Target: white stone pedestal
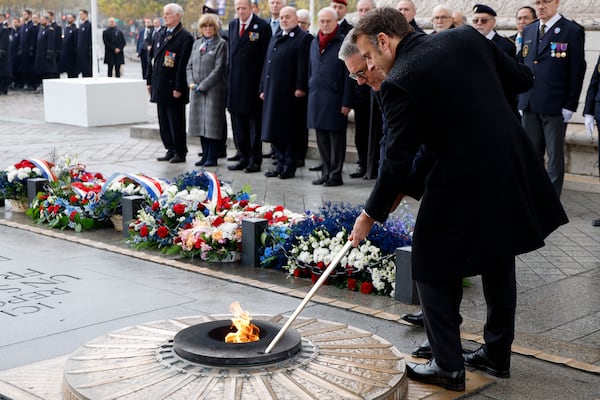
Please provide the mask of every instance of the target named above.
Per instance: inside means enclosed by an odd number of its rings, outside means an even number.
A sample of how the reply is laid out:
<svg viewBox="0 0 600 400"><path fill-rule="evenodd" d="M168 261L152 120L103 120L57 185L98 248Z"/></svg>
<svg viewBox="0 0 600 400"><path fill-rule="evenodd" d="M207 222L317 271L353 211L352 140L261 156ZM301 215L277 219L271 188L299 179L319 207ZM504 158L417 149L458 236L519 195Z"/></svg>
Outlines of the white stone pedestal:
<svg viewBox="0 0 600 400"><path fill-rule="evenodd" d="M53 79L43 79L45 121L86 127L144 122L148 120L147 110L148 98L145 80L133 79L98 77L96 78Z"/></svg>

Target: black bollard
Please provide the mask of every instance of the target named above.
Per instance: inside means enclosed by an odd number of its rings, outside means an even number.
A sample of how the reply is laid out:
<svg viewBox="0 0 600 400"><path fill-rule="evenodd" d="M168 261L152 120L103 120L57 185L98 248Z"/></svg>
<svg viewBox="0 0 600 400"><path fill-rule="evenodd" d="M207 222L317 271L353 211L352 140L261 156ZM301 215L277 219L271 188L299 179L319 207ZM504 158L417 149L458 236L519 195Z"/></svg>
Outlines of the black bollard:
<svg viewBox="0 0 600 400"><path fill-rule="evenodd" d="M129 224L132 220L136 218L138 212L143 206L145 202L145 198L143 196L133 195L128 196L123 196L121 201L122 207L123 224L123 228L122 233L124 237L128 237L128 232Z"/></svg>
<svg viewBox="0 0 600 400"><path fill-rule="evenodd" d="M396 269L395 292L394 298L399 301L410 304L420 304L415 283L414 282L412 276L411 262L412 250L412 246L407 246L396 249Z"/></svg>
<svg viewBox="0 0 600 400"><path fill-rule="evenodd" d="M27 190L28 206L30 206L36 198L38 192L43 192L46 184L47 186L48 180L45 178L28 178L27 181Z"/></svg>
<svg viewBox="0 0 600 400"><path fill-rule="evenodd" d="M241 261L243 265L254 267L260 266L259 252L260 244L260 236L266 229L268 224L268 220L263 218L249 218L242 220L242 250Z"/></svg>

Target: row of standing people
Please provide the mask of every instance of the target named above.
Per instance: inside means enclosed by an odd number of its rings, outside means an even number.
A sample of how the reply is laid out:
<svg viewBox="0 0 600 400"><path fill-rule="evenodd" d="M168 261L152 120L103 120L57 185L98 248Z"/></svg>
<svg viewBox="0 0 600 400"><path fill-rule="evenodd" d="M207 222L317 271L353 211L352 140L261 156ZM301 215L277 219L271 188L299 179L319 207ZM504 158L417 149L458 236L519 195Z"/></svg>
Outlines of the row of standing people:
<svg viewBox="0 0 600 400"><path fill-rule="evenodd" d="M0 22L0 54L4 54L0 59L0 94L6 94L9 87L17 90L21 89L33 91L37 90L42 80L48 78L58 78L63 71L71 78L76 77L80 74L85 77L92 77L92 32L87 10L80 10L79 14L80 24L76 25L75 15L69 14L67 18L67 25L64 29L56 23L53 11L48 11L40 18L28 10L24 10L21 18L14 18L11 25L2 15Z"/></svg>

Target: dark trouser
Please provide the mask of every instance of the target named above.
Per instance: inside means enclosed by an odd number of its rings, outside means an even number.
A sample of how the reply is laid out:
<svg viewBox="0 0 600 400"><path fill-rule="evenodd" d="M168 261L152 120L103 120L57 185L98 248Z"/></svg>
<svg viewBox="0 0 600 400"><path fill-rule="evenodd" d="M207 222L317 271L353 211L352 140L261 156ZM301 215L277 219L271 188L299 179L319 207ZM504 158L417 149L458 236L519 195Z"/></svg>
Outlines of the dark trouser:
<svg viewBox="0 0 600 400"><path fill-rule="evenodd" d="M317 129L316 132L318 148L323 167L321 176L333 181L342 182L342 171L345 158L346 148L346 131L330 131Z"/></svg>
<svg viewBox="0 0 600 400"><path fill-rule="evenodd" d="M7 94L8 89L11 78L9 77L0 77L0 94Z"/></svg>
<svg viewBox="0 0 600 400"><path fill-rule="evenodd" d="M297 155L297 147L294 142L293 137L292 140L288 140L287 142L276 142L272 143L273 150L274 150L277 161L277 170L281 173L295 173L296 169Z"/></svg>
<svg viewBox="0 0 600 400"><path fill-rule="evenodd" d="M459 312L462 295L462 278L457 278L452 280L426 281L422 280L416 281L420 301L424 316L426 333L432 349L433 357L441 368L451 371L464 369L463 362L460 329L461 318ZM497 260L498 265L494 271L482 274L483 291L487 306L487 320L484 327L485 353L502 369L510 367L511 346L514 336L516 297L515 264L514 257L510 256L503 261Z"/></svg>
<svg viewBox="0 0 600 400"><path fill-rule="evenodd" d="M221 141L218 139L212 139L200 136L200 138L202 149L203 154L201 160L207 162L205 163L213 164L217 162L217 155L220 147Z"/></svg>
<svg viewBox="0 0 600 400"><path fill-rule="evenodd" d="M367 163L369 142L370 108L369 102L362 104L358 104L354 106L355 126L355 135L354 139L358 157L358 164L361 169L366 169Z"/></svg>
<svg viewBox="0 0 600 400"><path fill-rule="evenodd" d="M180 156L185 157L188 151L186 143L186 126L185 105L183 102L178 104L162 103L157 103L157 108L160 132L162 142L168 153Z"/></svg>
<svg viewBox="0 0 600 400"><path fill-rule="evenodd" d="M261 129L261 116L257 114L256 115L232 113L231 114L233 133L236 145L241 156L240 161L249 165L253 164L259 166L262 164L262 152Z"/></svg>
<svg viewBox="0 0 600 400"><path fill-rule="evenodd" d="M112 72L114 67L115 72L115 76L116 78L120 78L120 65L118 65L108 64L107 76L110 77L112 77Z"/></svg>
<svg viewBox="0 0 600 400"><path fill-rule="evenodd" d="M148 52L144 50L140 54L140 60L142 71L142 75L143 79L146 79L147 75L148 59Z"/></svg>
<svg viewBox="0 0 600 400"><path fill-rule="evenodd" d="M384 158L380 155L380 149L382 146L380 145L383 135L383 128L382 115L378 105L373 96L371 96L371 102L370 107L371 111L370 116L370 127L368 141L368 146L366 170L365 176L369 178L375 178L378 176L379 166L379 161Z"/></svg>
<svg viewBox="0 0 600 400"><path fill-rule="evenodd" d="M566 129L566 125L563 121L562 114L555 115L539 114L528 111L524 111L522 119L522 125L533 145L535 150L543 163L544 155L546 151L548 156L547 167L547 173L555 190L559 197L561 193L564 179L564 142Z"/></svg>

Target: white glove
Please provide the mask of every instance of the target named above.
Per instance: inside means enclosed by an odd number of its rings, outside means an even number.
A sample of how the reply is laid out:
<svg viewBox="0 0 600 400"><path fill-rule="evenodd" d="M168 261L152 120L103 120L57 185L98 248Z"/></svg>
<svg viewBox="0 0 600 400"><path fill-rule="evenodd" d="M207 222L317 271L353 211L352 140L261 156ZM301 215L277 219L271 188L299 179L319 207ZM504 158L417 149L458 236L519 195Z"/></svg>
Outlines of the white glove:
<svg viewBox="0 0 600 400"><path fill-rule="evenodd" d="M587 135L588 135L589 139L592 139L594 130L594 126L595 122L594 120L594 116L589 114L584 114L584 123Z"/></svg>
<svg viewBox="0 0 600 400"><path fill-rule="evenodd" d="M568 123L571 119L573 115L573 111L566 109L563 108L562 111L563 121L564 123Z"/></svg>
<svg viewBox="0 0 600 400"><path fill-rule="evenodd" d="M522 118L523 115L523 110L518 110L519 113Z"/></svg>

